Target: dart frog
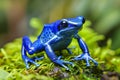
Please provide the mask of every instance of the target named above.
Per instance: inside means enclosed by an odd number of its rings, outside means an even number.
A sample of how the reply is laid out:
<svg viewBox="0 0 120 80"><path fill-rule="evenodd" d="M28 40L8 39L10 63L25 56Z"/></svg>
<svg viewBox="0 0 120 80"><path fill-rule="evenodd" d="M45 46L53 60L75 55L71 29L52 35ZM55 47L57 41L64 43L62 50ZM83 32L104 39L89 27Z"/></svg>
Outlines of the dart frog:
<svg viewBox="0 0 120 80"><path fill-rule="evenodd" d="M86 62L86 66L90 66L89 60L90 60L96 65L98 65L98 63L90 56L88 48L86 44L81 38L78 34L79 31L81 30L82 26L85 22L85 18L82 16L77 16L79 17L71 18L70 18L58 20L52 23L48 24L44 24L44 27L41 33L38 37L37 40L32 43L28 36L24 36L22 40L22 48L21 52L22 54L22 58L25 63L27 69L29 69L30 68L28 63L32 63L38 67L40 65L34 61L36 60L40 60L44 58L44 57L37 58L39 57L30 58L27 56L27 52L30 56L31 55L37 52L45 51L49 59L56 64L57 64L63 67L67 70L69 70L69 68L64 64L69 64L73 66L74 64L72 62L66 61L61 59L61 56L57 57L55 53L55 51L59 51L65 49L71 54L72 53L68 47L68 46L71 42L74 37L77 41L83 53L80 55L74 57L73 60L77 61L80 60L85 60Z"/></svg>

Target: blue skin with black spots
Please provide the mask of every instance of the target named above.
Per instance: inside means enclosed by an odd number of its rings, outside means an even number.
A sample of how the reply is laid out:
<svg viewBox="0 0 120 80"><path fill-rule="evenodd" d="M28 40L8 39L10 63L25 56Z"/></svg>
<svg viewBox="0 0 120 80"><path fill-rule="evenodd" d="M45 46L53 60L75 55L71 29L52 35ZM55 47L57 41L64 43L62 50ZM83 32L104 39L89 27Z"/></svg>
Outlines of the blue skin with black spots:
<svg viewBox="0 0 120 80"><path fill-rule="evenodd" d="M32 58L30 58L28 57L26 52L31 55L37 52L45 51L50 60L55 63L63 67L67 70L69 70L69 68L64 64L68 64L75 65L71 62L62 60L61 58L60 60L61 56L59 57L56 56L54 51L59 51L65 49L71 54L72 52L67 48L70 43L71 43L73 37L74 38L77 40L77 41L83 53L80 55L76 56L73 60L84 60L86 61L86 65L90 67L89 60L93 61L93 62L96 66L98 63L92 58L90 56L88 48L84 41L82 40L78 34L78 32L82 27L83 23L84 25L85 20L83 16L79 16L75 18L70 18L58 20L54 22L49 24L45 24L42 32L38 37L37 40L32 43L29 38L30 37L25 36L23 37L22 42L22 50L21 50L23 61L25 62L27 70L28 68L29 70L29 66L28 62L31 63L36 64L34 65L39 66L39 64L34 61L36 60L40 60L44 58L45 57L36 58L38 57Z"/></svg>

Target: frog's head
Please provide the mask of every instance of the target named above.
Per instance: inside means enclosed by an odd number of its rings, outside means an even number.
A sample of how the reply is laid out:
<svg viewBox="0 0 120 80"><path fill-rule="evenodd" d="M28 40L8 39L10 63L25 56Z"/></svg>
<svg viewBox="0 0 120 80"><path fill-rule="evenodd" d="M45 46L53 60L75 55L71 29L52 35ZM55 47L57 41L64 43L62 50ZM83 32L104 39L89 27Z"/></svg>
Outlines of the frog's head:
<svg viewBox="0 0 120 80"><path fill-rule="evenodd" d="M60 34L73 34L78 32L82 27L82 26L85 22L85 20L83 16L78 16L80 17L72 18L71 18L59 20L56 22L56 28L57 30L56 31Z"/></svg>

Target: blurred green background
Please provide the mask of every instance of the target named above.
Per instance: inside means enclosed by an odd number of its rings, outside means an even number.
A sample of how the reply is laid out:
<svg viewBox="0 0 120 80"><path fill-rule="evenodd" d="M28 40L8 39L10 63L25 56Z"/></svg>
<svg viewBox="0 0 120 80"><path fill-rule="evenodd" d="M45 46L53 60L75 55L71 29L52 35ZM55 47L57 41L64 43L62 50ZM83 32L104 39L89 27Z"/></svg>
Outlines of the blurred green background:
<svg viewBox="0 0 120 80"><path fill-rule="evenodd" d="M92 23L92 24L91 28L98 32L98 33L103 34L107 37L106 38L104 41L100 42L100 45L104 45L104 42L109 38L113 39L112 40L112 49L115 49L120 48L120 0L79 0L0 0L0 47L1 47L6 43L15 39L16 38L21 37L25 35L32 34L34 33L34 30L30 28L30 19L34 17L39 18L42 22L43 23L49 23L62 18L66 18L79 16L81 15L85 17L86 19L91 21Z"/></svg>

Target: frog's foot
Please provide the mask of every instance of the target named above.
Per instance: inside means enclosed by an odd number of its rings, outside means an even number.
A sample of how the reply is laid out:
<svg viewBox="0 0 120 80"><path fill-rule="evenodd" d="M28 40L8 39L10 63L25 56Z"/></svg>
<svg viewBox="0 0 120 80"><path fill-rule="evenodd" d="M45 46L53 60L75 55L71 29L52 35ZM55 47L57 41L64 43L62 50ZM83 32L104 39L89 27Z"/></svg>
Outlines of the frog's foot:
<svg viewBox="0 0 120 80"><path fill-rule="evenodd" d="M98 65L97 60L96 62L93 58L92 59L88 53L84 53L74 58L74 60L85 60L86 62L86 66L90 66L89 60L90 60L97 66Z"/></svg>
<svg viewBox="0 0 120 80"><path fill-rule="evenodd" d="M53 61L54 63L58 64L63 67L67 70L71 70L65 65L63 64L69 64L73 66L75 65L71 62L67 61L65 61L60 59L61 57L62 56L58 57L58 59Z"/></svg>
<svg viewBox="0 0 120 80"><path fill-rule="evenodd" d="M41 65L37 63L36 64L35 60L40 60L44 58L45 57L36 58L38 57L30 58L26 57L23 59L26 65L26 68L29 69L30 68L28 63L32 63L33 64L37 67L39 67Z"/></svg>

